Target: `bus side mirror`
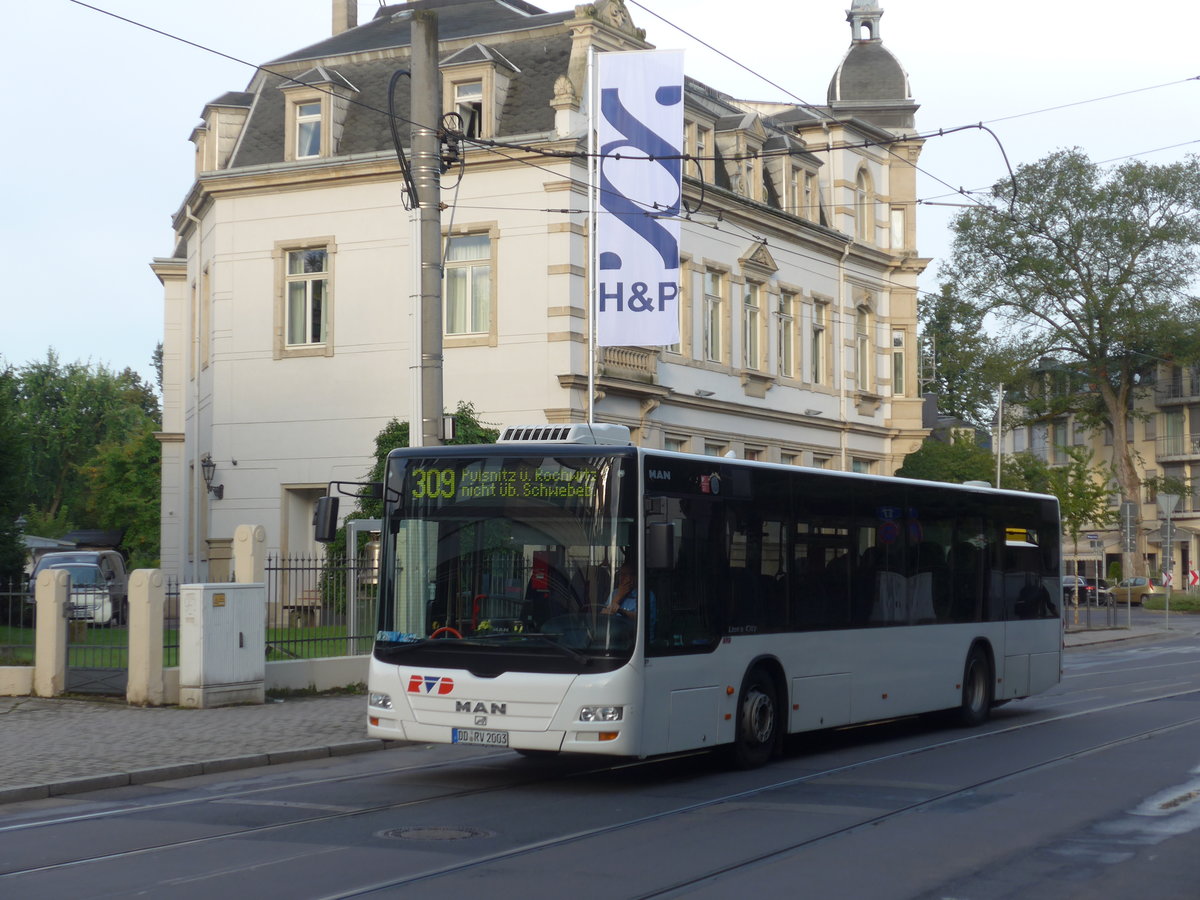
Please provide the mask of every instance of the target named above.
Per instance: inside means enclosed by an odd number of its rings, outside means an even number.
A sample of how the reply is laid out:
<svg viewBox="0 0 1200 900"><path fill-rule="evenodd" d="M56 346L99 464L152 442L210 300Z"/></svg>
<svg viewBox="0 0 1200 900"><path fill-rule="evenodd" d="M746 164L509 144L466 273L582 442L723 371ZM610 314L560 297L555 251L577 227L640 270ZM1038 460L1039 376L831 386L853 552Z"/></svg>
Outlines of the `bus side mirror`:
<svg viewBox="0 0 1200 900"><path fill-rule="evenodd" d="M314 537L317 542L326 543L332 542L336 535L338 516L339 498L335 496L324 496L318 498L313 518L314 532Z"/></svg>
<svg viewBox="0 0 1200 900"><path fill-rule="evenodd" d="M650 523L648 527L645 541L646 565L647 569L671 569L675 567L674 551L675 547L674 532L674 525L670 523Z"/></svg>

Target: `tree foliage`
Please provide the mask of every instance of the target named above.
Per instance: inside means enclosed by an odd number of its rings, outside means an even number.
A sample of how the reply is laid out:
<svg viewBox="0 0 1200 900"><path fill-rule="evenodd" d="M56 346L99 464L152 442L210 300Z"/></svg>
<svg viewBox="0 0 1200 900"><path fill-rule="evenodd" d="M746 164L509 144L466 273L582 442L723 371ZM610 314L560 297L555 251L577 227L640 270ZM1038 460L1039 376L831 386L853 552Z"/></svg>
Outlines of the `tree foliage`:
<svg viewBox="0 0 1200 900"><path fill-rule="evenodd" d="M900 477L952 483L961 483L974 480L992 483L995 476L995 462L992 453L979 446L971 435L955 434L949 443L934 439L927 439L918 450L906 456L896 475Z"/></svg>
<svg viewBox="0 0 1200 900"><path fill-rule="evenodd" d="M1009 379L1014 361L985 327L986 311L957 295L951 285L943 284L939 295L925 295L918 304L924 350L932 360L932 379L925 390L936 394L938 412L979 428L988 428L995 414L997 389Z"/></svg>
<svg viewBox="0 0 1200 900"><path fill-rule="evenodd" d="M109 441L96 449L95 455L82 469L88 485L82 517L91 527L124 532L122 546L129 556L129 569L157 567L159 560L160 532L161 450L155 434L158 425L146 420L126 441Z"/></svg>
<svg viewBox="0 0 1200 900"><path fill-rule="evenodd" d="M124 548L138 565L154 565L158 556L158 514L160 491L160 455L153 434L160 422L157 394L131 368L118 372L98 363L62 363L51 348L43 359L6 371L0 406L0 471L0 493L13 496L16 510L26 518L25 533L57 538L74 529L124 530L128 538ZM0 497L0 514L8 514Z"/></svg>
<svg viewBox="0 0 1200 900"><path fill-rule="evenodd" d="M17 520L23 511L23 496L20 489L26 458L25 437L20 425L17 398L17 380L12 368L2 368L0 372L0 586L18 577L22 569L24 557Z"/></svg>
<svg viewBox="0 0 1200 900"><path fill-rule="evenodd" d="M1093 164L1080 150L1065 150L1018 169L1012 182L1002 181L992 189L992 205L966 210L955 219L952 258L942 272L952 294L969 304L975 315L988 314L1001 324L997 345L1036 374L1021 383L1021 403L1029 417L1046 419L1072 412L1085 427L1114 429L1113 470L1123 496L1134 499L1140 495L1140 481L1126 431L1128 412L1160 359L1193 360L1200 358L1197 299L1189 294L1200 271L1200 157L1157 167L1136 160L1107 171ZM1057 369L1060 377L1047 376L1048 369Z"/></svg>

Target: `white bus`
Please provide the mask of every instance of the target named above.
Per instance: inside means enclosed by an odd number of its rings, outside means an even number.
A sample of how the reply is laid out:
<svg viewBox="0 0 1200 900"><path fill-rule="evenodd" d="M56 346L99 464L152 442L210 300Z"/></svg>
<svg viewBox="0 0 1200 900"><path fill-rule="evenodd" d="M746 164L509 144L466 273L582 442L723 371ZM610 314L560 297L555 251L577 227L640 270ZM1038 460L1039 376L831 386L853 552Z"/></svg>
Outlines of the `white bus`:
<svg viewBox="0 0 1200 900"><path fill-rule="evenodd" d="M993 705L1046 690L1060 680L1061 654L1059 515L1054 497L634 448L624 427L575 425L508 429L499 444L396 450L388 458L384 497L377 633L369 669L368 734L377 738L510 748L528 755L568 752L638 757L726 746L739 766L761 765L779 750L785 734L950 709L967 725L983 722ZM627 560L636 567L636 600L613 601L614 572ZM326 497L318 510L318 537L329 537L337 506Z"/></svg>

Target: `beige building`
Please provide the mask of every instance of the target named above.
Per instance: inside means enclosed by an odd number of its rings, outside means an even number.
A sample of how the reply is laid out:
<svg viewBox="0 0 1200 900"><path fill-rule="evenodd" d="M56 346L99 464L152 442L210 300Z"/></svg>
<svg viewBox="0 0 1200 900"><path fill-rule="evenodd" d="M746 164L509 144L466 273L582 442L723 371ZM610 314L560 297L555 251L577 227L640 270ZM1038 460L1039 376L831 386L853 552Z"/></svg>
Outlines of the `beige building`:
<svg viewBox="0 0 1200 900"><path fill-rule="evenodd" d="M1137 516L1134 538L1134 559L1126 558L1122 531L1118 523L1096 523L1082 536L1078 554L1070 542L1064 543L1065 571L1094 576L1098 566L1105 574L1113 563L1121 564L1126 575L1133 574L1138 561L1153 578L1160 576L1169 557L1176 591L1186 588L1190 571L1199 567L1197 537L1200 533L1200 367L1162 363L1140 386L1125 428L1132 442L1132 456L1143 486L1141 497L1132 498ZM1115 445L1112 428L1096 434L1069 416L1049 422L1015 428L1006 433L1002 444L1006 453L1029 452L1051 464L1068 463L1066 448L1078 446L1090 448L1094 467L1113 464ZM1169 555L1164 548L1163 527L1166 523L1155 487L1163 481L1181 488L1177 505L1171 516L1173 538ZM1117 522L1122 499L1116 480L1110 481L1109 505Z"/></svg>
<svg viewBox="0 0 1200 900"><path fill-rule="evenodd" d="M369 466L374 437L391 418L408 419L411 404L413 251L387 109L394 72L408 68L411 9L434 9L438 16L443 109L463 113L477 137L506 145L464 144L463 164L443 175L444 295L444 398L450 411L463 399L492 425L584 421L588 405L589 259L586 64L589 47L604 52L650 48L621 0L547 13L520 0L428 0L384 7L360 26L345 0L335 0L333 35L262 66L245 90L222 94L205 107L195 133L196 179L174 218L175 250L152 264L165 289L162 566L186 579L220 577L232 533L241 524L263 525L272 551L309 552L313 503L331 479L360 480ZM674 346L604 348L595 363L595 418L628 426L643 446L890 474L923 438L917 377L917 277L927 262L916 252L915 167L921 148L907 75L879 38L880 10L873 0L856 0L848 15L852 37L822 107L742 101L689 78L685 90L685 199L692 212L681 224L680 343ZM396 110L409 110L409 79L395 79Z"/></svg>

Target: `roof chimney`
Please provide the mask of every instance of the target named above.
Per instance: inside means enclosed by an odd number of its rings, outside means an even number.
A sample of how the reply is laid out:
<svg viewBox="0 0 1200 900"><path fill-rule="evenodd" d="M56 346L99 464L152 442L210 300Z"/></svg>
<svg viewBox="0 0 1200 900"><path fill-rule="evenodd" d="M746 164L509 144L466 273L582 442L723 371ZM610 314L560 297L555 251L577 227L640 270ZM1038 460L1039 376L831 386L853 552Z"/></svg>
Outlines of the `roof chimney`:
<svg viewBox="0 0 1200 900"><path fill-rule="evenodd" d="M336 35L357 26L357 0L332 0L332 34Z"/></svg>

